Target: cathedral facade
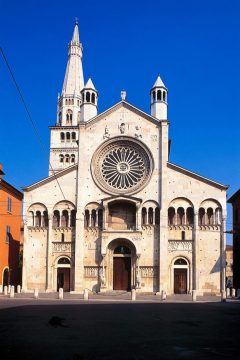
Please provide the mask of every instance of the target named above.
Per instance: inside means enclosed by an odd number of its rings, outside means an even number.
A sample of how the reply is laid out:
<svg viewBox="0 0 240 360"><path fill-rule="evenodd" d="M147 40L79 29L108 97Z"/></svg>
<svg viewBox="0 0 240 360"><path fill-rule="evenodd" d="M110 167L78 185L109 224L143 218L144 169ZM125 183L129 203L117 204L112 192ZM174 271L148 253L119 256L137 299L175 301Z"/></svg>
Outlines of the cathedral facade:
<svg viewBox="0 0 240 360"><path fill-rule="evenodd" d="M31 291L36 288L42 291L52 292L62 288L66 291L81 292L86 288L99 292L119 290L126 291L136 288L138 292L161 292L183 294L196 290L198 294L218 294L225 288L225 254L226 186L174 164L170 162L167 111L168 91L159 75L150 92L151 113L147 114L126 101L126 93L122 91L120 101L102 113L97 114L98 93L90 78L85 85L82 64L82 48L79 38L77 22L68 50L68 60L62 92L58 99L57 122L51 127L49 176L42 180L24 189L24 220L23 291Z"/></svg>

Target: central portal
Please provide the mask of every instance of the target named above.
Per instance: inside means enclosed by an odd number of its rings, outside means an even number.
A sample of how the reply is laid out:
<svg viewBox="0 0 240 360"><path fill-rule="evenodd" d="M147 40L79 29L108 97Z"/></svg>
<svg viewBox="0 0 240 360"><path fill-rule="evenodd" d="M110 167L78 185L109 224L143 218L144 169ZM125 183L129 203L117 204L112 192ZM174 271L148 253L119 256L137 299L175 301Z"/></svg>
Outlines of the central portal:
<svg viewBox="0 0 240 360"><path fill-rule="evenodd" d="M131 257L114 257L113 260L113 290L123 290L127 291L131 290Z"/></svg>

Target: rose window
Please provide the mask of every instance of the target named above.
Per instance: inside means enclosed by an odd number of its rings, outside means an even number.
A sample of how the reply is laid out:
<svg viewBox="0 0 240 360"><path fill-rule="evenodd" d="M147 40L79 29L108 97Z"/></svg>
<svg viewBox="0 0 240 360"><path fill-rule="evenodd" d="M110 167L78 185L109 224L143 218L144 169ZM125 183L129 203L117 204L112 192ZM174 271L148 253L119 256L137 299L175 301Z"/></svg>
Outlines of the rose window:
<svg viewBox="0 0 240 360"><path fill-rule="evenodd" d="M122 138L121 140L110 140L107 144L100 147L94 155L92 163L92 171L98 185L111 193L123 193L136 192L146 184L151 175L152 163L151 156L146 148L139 144L139 142Z"/></svg>

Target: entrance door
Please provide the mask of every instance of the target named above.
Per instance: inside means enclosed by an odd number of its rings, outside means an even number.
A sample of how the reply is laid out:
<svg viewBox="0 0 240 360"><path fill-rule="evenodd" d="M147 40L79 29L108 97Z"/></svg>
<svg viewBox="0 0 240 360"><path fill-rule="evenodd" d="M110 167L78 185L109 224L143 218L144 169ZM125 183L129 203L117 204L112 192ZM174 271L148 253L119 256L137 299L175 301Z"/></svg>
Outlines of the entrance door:
<svg viewBox="0 0 240 360"><path fill-rule="evenodd" d="M174 293L177 294L186 294L187 292L187 269L174 268Z"/></svg>
<svg viewBox="0 0 240 360"><path fill-rule="evenodd" d="M113 289L116 290L130 290L131 288L131 257L114 257L113 260Z"/></svg>
<svg viewBox="0 0 240 360"><path fill-rule="evenodd" d="M59 288L63 288L63 290L69 292L70 290L70 268L58 268L57 271L57 290L58 292Z"/></svg>

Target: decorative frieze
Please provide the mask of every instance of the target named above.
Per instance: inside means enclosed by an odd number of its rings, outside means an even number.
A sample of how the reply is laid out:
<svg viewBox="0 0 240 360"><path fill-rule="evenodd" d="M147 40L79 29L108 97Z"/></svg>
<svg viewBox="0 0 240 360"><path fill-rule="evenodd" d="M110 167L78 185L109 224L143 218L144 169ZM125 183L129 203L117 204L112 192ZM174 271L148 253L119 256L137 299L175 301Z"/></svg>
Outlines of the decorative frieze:
<svg viewBox="0 0 240 360"><path fill-rule="evenodd" d="M193 230L193 225L169 225L169 230Z"/></svg>
<svg viewBox="0 0 240 360"><path fill-rule="evenodd" d="M199 230L208 231L220 231L221 226L219 225L200 225L199 228Z"/></svg>
<svg viewBox="0 0 240 360"><path fill-rule="evenodd" d="M52 243L53 245L53 252L69 253L74 252L74 243L72 242L54 242Z"/></svg>
<svg viewBox="0 0 240 360"><path fill-rule="evenodd" d="M158 277L158 267L156 266L150 267L152 266L141 266L140 269L141 278L154 278Z"/></svg>
<svg viewBox="0 0 240 360"><path fill-rule="evenodd" d="M96 266L85 266L84 269L84 277L89 278L93 278L98 279L100 274L101 268L102 267Z"/></svg>
<svg viewBox="0 0 240 360"><path fill-rule="evenodd" d="M185 240L183 241L173 240L169 240L168 243L168 251L172 252L173 251L192 251L192 241Z"/></svg>

